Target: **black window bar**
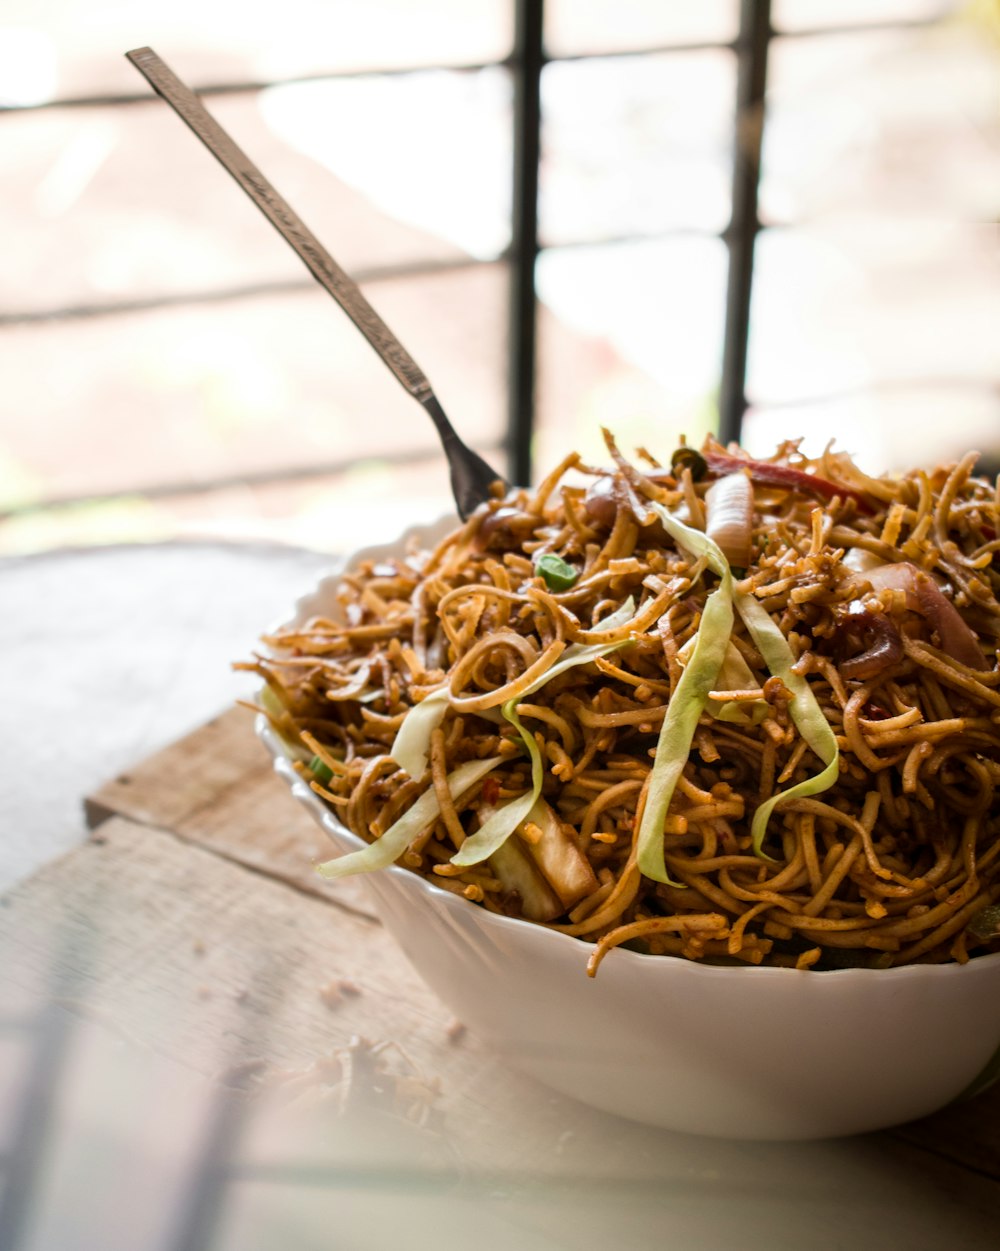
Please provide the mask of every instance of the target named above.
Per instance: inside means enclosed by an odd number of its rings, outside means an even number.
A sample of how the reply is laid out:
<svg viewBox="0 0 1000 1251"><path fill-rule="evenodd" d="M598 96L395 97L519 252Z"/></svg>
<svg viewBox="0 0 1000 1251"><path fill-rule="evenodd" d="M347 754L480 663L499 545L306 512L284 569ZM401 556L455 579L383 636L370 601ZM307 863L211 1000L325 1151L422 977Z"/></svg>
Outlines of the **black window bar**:
<svg viewBox="0 0 1000 1251"><path fill-rule="evenodd" d="M744 414L747 407L745 388L749 336L754 244L760 227L758 212L758 192L769 40L771 36L769 0L741 0L739 35L736 48L738 58L733 153L731 220L724 237L730 250L719 404L719 437L721 442L740 441Z"/></svg>
<svg viewBox="0 0 1000 1251"><path fill-rule="evenodd" d="M507 452L509 480L523 485L531 482L532 438L535 426L535 405L537 317L536 266L539 250L538 223L538 187L541 150L541 77L545 62L544 41L544 0L515 0L515 31L512 63L513 85L513 144L511 261L508 347L509 359Z"/></svg>
<svg viewBox="0 0 1000 1251"><path fill-rule="evenodd" d="M540 80L547 58L544 46L544 0L516 0L515 42L512 63L514 82L514 151L510 305L508 463L511 481L527 484L531 477L531 449L535 423L536 341L537 334L535 272L539 252L537 194L541 144ZM738 60L733 152L731 218L723 237L730 251L719 403L719 438L724 442L739 441L747 403L745 394L754 244L759 227L757 201L768 47L771 36L770 0L741 0L739 31L734 46Z"/></svg>

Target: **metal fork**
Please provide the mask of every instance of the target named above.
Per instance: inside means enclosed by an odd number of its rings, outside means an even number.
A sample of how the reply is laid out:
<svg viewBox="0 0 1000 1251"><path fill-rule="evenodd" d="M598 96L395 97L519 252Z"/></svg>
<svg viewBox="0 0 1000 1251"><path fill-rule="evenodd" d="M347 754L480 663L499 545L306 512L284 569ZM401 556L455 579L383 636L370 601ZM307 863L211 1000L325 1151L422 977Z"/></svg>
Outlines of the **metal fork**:
<svg viewBox="0 0 1000 1251"><path fill-rule="evenodd" d="M434 422L449 465L452 490L459 514L465 520L488 497L496 482L506 487L504 479L462 441L448 419L425 374L365 298L356 283L344 271L254 164L205 108L195 93L187 87L154 51L147 47L126 52L127 58L224 167L307 266L314 277L341 306L407 392L419 402Z"/></svg>

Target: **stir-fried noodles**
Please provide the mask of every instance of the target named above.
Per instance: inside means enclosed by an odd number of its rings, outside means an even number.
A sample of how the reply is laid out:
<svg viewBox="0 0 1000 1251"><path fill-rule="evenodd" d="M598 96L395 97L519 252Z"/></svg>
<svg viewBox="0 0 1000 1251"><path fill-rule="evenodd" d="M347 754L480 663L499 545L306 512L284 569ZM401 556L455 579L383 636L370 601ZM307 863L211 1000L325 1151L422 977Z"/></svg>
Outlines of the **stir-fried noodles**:
<svg viewBox="0 0 1000 1251"><path fill-rule="evenodd" d="M332 877L396 862L491 911L540 923L592 943L589 971L616 945L697 959L822 969L956 960L1000 948L1000 491L975 474L975 454L948 468L871 478L839 452L809 460L790 442L764 462L709 441L700 453L683 446L664 467L643 449L631 464L607 435L613 468L593 468L570 454L538 488L493 499L431 552L361 564L341 579L339 620L315 619L265 638L268 653L245 665L266 679L265 708L305 778L367 847L320 868Z"/></svg>

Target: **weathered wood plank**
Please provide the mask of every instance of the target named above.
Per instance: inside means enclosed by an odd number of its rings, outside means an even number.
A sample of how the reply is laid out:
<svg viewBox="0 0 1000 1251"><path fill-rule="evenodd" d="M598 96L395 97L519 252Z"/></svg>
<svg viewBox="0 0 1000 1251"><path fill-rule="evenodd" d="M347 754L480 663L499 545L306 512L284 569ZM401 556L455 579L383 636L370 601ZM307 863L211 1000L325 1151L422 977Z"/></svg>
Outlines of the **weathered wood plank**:
<svg viewBox="0 0 1000 1251"><path fill-rule="evenodd" d="M392 1018L382 996L390 984L409 1028L424 1039L443 1037L450 1018L412 974L381 927L375 921L342 912L167 833L115 817L103 823L91 843L53 863L6 897L0 915L0 942L18 958L4 961L0 973L5 982L41 986L59 981L62 997L76 1000L142 1040L160 1047L207 1075L247 1058L247 1048L258 1041L270 1060L288 1065L306 1062L368 1027L382 1034ZM320 988L336 977L351 978L361 989L350 1017L329 1010L320 999Z"/></svg>
<svg viewBox="0 0 1000 1251"><path fill-rule="evenodd" d="M472 1160L488 1150L492 1167L523 1158L510 1125L533 1126L541 1153L549 1153L569 1125L576 1128L592 1114L503 1068L471 1034L454 1041L451 1015L416 976L390 937L378 923L337 909L161 831L114 817L102 824L93 842L47 867L4 899L0 914L0 992L5 1001L48 994L209 1077L223 1075L251 1059L274 1071L307 1067L357 1037L402 1044L422 1073L441 1082L441 1104ZM325 990L341 978L358 989L332 1004Z"/></svg>
<svg viewBox="0 0 1000 1251"><path fill-rule="evenodd" d="M190 734L164 748L108 782L86 800L87 816L93 826L114 813L129 813L133 819L172 830L182 821L191 819L199 810L218 801L240 783L257 762L250 758L240 728L251 737L250 712L235 708L224 712Z"/></svg>
<svg viewBox="0 0 1000 1251"><path fill-rule="evenodd" d="M330 845L322 830L289 794L286 785L272 772L269 754L255 736L250 711L235 707L103 785L84 801L89 825L93 828L114 815L170 831L261 872L363 915L374 916L364 884L350 878L331 883L315 874L312 866L329 855Z"/></svg>
<svg viewBox="0 0 1000 1251"><path fill-rule="evenodd" d="M927 1221L960 1219L964 1246L990 1247L1000 1183L885 1135L795 1146L720 1142L664 1133L590 1111L508 1071L472 1035L452 1039L449 1014L421 984L382 928L154 828L110 817L90 844L52 864L11 894L0 908L0 1000L7 1004L48 997L195 1071L217 1077L256 1060L265 1070L306 1070L357 1035L402 1045L427 1082L440 1084L441 1133L424 1136L404 1123L376 1135L330 1132L339 1108L312 1079L296 1104L301 1126L280 1111L253 1112L231 1149L230 1175L334 1186L353 1170L381 1186L420 1187L448 1202L465 1191L488 1198L504 1192L564 1223L589 1203L587 1219L605 1223L607 1236L641 1213L643 1238L619 1246L648 1245L660 1219L695 1232L712 1212L734 1235L748 1219L774 1230L795 1210L832 1220L847 1193L852 1198L836 1236L856 1241L891 1209L901 1214L894 1226L910 1244ZM359 990L328 1006L322 988L336 978L348 978ZM587 1245L584 1229L573 1245Z"/></svg>

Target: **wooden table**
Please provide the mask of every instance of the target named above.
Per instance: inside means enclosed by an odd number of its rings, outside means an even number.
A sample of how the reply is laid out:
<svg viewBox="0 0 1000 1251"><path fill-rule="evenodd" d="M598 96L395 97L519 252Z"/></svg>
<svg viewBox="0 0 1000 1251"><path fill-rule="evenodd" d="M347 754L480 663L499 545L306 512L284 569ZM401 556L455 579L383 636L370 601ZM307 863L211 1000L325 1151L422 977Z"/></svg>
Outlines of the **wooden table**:
<svg viewBox="0 0 1000 1251"><path fill-rule="evenodd" d="M6 730L19 732L4 798L22 878L0 901L0 1230L1 1251L160 1251L298 1248L685 1248L996 1247L1000 1212L1000 1090L887 1134L799 1145L719 1142L660 1132L589 1111L508 1071L426 990L372 914L362 882L321 883L310 870L324 837L274 778L246 713L233 708L152 753L177 731L176 716L216 700L225 657L241 656L297 584L303 590L322 562L308 553L163 546L13 563L0 568L0 598L16 607L1 626ZM41 868L23 878L26 845ZM89 839L76 807L84 791ZM71 762L61 770L63 744L74 744Z"/></svg>

